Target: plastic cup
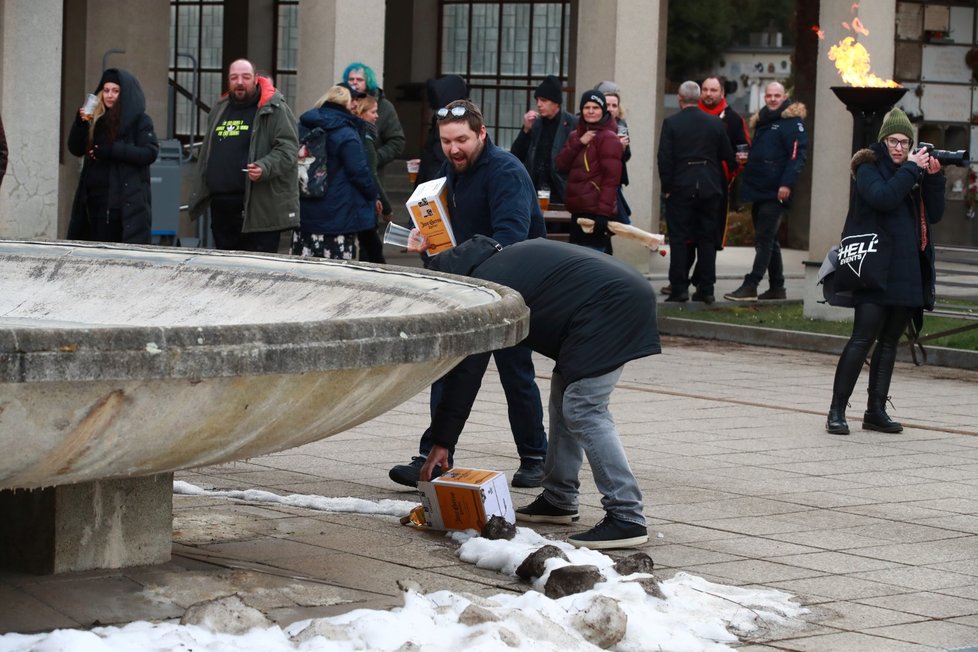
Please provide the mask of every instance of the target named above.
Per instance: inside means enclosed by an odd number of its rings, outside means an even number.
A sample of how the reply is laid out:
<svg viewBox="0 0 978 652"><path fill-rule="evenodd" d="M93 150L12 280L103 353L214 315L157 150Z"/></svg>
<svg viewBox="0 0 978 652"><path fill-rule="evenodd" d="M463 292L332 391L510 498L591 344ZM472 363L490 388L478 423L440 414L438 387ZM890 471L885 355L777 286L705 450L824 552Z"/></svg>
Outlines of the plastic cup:
<svg viewBox="0 0 978 652"><path fill-rule="evenodd" d="M392 222L387 224L384 234L383 243L403 248L407 248L409 241L411 230Z"/></svg>
<svg viewBox="0 0 978 652"><path fill-rule="evenodd" d="M537 191L538 199L541 211L546 211L549 209L550 197L550 189L541 189Z"/></svg>
<svg viewBox="0 0 978 652"><path fill-rule="evenodd" d="M419 171L420 165L420 159L411 159L407 160L406 164L409 180L412 185L416 183L417 177Z"/></svg>
<svg viewBox="0 0 978 652"><path fill-rule="evenodd" d="M93 94L88 94L85 102L82 107L82 113L90 118L94 113L94 111L98 103L98 97Z"/></svg>
<svg viewBox="0 0 978 652"><path fill-rule="evenodd" d="M736 146L736 158L739 162L743 162L747 160L749 152L749 145L745 144L741 144Z"/></svg>

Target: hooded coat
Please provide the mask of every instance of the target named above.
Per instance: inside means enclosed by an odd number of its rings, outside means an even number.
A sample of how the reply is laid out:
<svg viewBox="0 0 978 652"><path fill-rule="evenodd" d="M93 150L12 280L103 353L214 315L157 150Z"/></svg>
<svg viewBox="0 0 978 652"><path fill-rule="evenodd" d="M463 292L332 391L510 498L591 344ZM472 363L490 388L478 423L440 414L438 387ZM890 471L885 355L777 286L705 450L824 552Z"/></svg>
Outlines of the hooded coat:
<svg viewBox="0 0 978 652"><path fill-rule="evenodd" d="M105 195L109 209L119 209L122 222L122 243L147 244L151 242L151 226L152 220L150 166L157 158L159 147L152 120L145 112L145 96L136 78L124 69L106 69L95 91L98 95L109 75L119 79L120 93L117 106L121 112L119 126L114 142L98 148L97 161L87 155L92 148L89 138L89 123L76 116L70 130L67 143L68 149L74 156L84 157L81 175L72 205L67 234L68 239L87 240L92 238L91 221L99 216L89 215L88 194L89 182L97 166L106 165L108 187ZM108 120L108 112L101 116L100 120Z"/></svg>
<svg viewBox="0 0 978 652"><path fill-rule="evenodd" d="M851 172L856 182L845 232L859 232L852 227L877 228L888 234L892 247L885 290L858 290L853 293L854 302L933 309L935 301L935 250L930 226L942 220L945 206L944 192L945 178L943 171L928 175L914 163L895 164L882 143L875 143L868 148L856 152L851 162ZM921 249L922 224L927 238L926 245ZM921 208L924 214L921 222Z"/></svg>
<svg viewBox="0 0 978 652"><path fill-rule="evenodd" d="M244 223L241 230L245 233L279 231L297 227L299 223L298 206L299 195L297 170L298 138L295 118L284 97L272 84L270 79L258 76L257 81L258 91L260 95L249 144L249 160L259 165L263 171L262 178L257 182L246 181L244 201ZM199 160L193 177L189 202L191 219L197 219L209 207L210 193L206 181L207 168L216 127L223 119L229 103L229 97L226 93L212 109Z"/></svg>
<svg viewBox="0 0 978 652"><path fill-rule="evenodd" d="M459 75L446 75L441 77L429 79L426 84L429 105L433 113L427 135L422 149L419 172L417 178L417 184L436 178L441 165L446 159L441 146L438 125L437 110L456 100L466 99L468 95L467 83Z"/></svg>
<svg viewBox="0 0 978 652"><path fill-rule="evenodd" d="M808 136L802 121L807 117L807 111L803 103L786 100L777 110L773 111L765 107L751 117L749 125L754 134L748 159L742 176L741 201L748 202L777 201L779 187L784 186L793 189L804 166L807 156Z"/></svg>
<svg viewBox="0 0 978 652"><path fill-rule="evenodd" d="M320 127L327 132L327 184L325 196L318 198L300 198L300 229L306 233L333 235L350 234L376 227L375 204L378 194L362 140L365 123L338 104L326 103L321 107L312 109L302 114L299 124L309 129Z"/></svg>

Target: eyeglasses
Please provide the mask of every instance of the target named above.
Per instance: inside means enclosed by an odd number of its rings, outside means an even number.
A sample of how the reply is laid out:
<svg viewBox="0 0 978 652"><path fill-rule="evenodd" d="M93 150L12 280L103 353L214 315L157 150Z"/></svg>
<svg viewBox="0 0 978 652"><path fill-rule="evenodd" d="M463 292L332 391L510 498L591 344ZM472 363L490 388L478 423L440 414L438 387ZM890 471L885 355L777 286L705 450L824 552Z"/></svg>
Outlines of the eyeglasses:
<svg viewBox="0 0 978 652"><path fill-rule="evenodd" d="M889 137L884 139L885 144L890 147L895 149L899 147L905 150L911 146L912 142L910 139L905 139L889 138Z"/></svg>
<svg viewBox="0 0 978 652"><path fill-rule="evenodd" d="M465 106L459 105L451 108L444 107L438 110L436 114L439 120L447 118L450 114L455 117L462 117L469 111Z"/></svg>

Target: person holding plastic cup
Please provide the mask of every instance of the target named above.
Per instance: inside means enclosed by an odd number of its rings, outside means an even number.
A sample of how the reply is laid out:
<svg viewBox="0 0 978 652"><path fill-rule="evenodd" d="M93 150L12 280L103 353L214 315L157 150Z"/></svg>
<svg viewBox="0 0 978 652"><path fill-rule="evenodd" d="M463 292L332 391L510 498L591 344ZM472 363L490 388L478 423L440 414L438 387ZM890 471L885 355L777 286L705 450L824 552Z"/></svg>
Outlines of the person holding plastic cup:
<svg viewBox="0 0 978 652"><path fill-rule="evenodd" d="M80 108L69 133L67 147L72 154L83 158L82 171L72 206L67 235L69 239L148 244L151 240L151 195L149 166L157 159L159 148L152 119L145 113L145 97L137 79L126 70L111 68L104 71L96 89L94 106L89 103Z"/></svg>

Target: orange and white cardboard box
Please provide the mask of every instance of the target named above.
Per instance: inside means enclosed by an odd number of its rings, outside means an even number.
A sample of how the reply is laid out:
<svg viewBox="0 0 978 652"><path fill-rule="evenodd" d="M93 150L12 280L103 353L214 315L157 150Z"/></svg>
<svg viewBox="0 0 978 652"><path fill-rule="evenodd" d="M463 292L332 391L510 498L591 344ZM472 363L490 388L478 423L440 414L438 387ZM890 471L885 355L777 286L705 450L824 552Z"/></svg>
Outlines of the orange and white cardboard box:
<svg viewBox="0 0 978 652"><path fill-rule="evenodd" d="M447 178L442 177L427 181L418 185L405 205L414 224L428 241L429 245L428 253L436 254L456 246L455 238L451 226L451 219L448 207L448 195Z"/></svg>
<svg viewBox="0 0 978 652"><path fill-rule="evenodd" d="M428 524L435 529L452 530L482 529L491 516L498 515L511 523L515 523L515 513L505 476L502 472L476 469L453 468L431 482L418 482L419 494Z"/></svg>

